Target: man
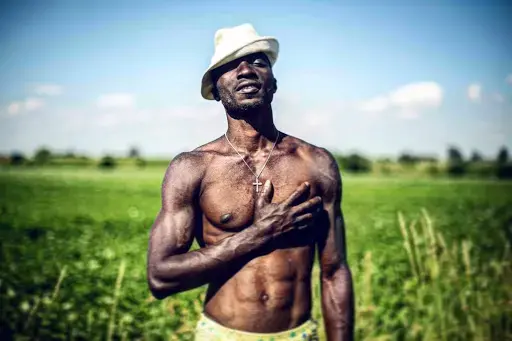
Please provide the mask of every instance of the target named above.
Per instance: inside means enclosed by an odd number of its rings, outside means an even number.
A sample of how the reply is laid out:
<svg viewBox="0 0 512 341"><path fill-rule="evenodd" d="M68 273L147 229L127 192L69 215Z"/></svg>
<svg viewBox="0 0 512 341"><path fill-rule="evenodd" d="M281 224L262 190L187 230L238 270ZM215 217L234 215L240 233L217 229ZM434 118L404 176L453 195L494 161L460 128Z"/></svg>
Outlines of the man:
<svg viewBox="0 0 512 341"><path fill-rule="evenodd" d="M328 340L352 340L354 328L352 278L346 259L343 218L341 208L341 179L337 164L329 152L277 130L274 124L271 103L278 86L272 70L278 55L279 46L276 38L259 36L250 24L218 30L215 36L215 52L210 66L203 77L201 91L204 98L222 102L226 112L228 126L227 133L207 144L175 157L167 169L162 186L162 206L152 228L148 254L148 280L151 291L156 298L161 299L173 294L208 284L203 313L196 329L196 340L317 340L317 324L312 319L311 273L316 249L319 257L323 315ZM201 249L188 251L195 237Z"/></svg>

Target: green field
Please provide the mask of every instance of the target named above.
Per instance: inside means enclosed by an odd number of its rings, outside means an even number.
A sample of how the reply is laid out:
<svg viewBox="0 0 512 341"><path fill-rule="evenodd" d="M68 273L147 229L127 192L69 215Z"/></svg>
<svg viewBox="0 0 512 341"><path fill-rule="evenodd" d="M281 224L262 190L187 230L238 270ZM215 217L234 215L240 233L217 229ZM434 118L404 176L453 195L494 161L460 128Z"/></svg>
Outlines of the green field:
<svg viewBox="0 0 512 341"><path fill-rule="evenodd" d="M204 287L160 301L151 298L145 279L146 255L149 231L159 207L161 183L164 169L98 171L93 169L18 169L0 169L0 248L2 260L0 267L0 338L20 340L76 339L93 340L190 340L200 310ZM356 295L356 332L359 340L512 340L512 274L510 250L512 239L512 182L494 181L346 176L343 185L344 197L342 206L346 219L349 262L353 272ZM314 317L321 322L318 281L314 279L315 300ZM318 278L318 267L313 273Z"/></svg>

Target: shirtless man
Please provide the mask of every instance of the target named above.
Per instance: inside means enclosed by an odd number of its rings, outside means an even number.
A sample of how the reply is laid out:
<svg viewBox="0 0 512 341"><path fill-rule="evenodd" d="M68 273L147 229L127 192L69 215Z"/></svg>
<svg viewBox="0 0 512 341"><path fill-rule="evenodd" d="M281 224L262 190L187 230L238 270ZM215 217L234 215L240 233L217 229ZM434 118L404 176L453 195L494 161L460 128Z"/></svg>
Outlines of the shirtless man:
<svg viewBox="0 0 512 341"><path fill-rule="evenodd" d="M216 31L216 51L210 67L203 78L202 96L221 102L226 110L228 132L212 142L176 156L167 168L162 187L162 206L151 230L148 255L148 281L152 294L159 299L207 284L208 288L201 318L196 327L196 340L317 340L317 324L312 319L311 274L316 251L320 264L321 301L327 340L352 340L354 327L352 278L346 258L343 218L341 208L341 179L337 164L329 152L277 130L274 124L271 103L278 86L271 69L277 58L278 46L276 38L258 36L250 24ZM195 237L201 247L194 251L188 251Z"/></svg>

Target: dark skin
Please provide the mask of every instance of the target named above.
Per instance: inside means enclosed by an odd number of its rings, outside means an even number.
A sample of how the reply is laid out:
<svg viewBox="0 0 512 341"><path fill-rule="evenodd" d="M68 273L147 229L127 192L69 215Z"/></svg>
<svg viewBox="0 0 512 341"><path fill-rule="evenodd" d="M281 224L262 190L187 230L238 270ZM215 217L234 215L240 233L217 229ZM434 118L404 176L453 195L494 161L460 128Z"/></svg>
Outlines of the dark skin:
<svg viewBox="0 0 512 341"><path fill-rule="evenodd" d="M277 138L277 143L259 179L264 184L257 194L253 184L254 176L223 136L190 152L179 154L169 165L162 185L162 205L151 231L148 254L148 281L152 294L159 299L207 284L208 288L203 311L208 317L229 328L252 332L266 333L283 331L299 326L311 317L312 298L311 291L311 274L316 250L319 257L323 317L328 340L352 340L354 327L354 301L351 273L346 258L345 231L341 208L342 184L338 167L332 155L327 151L281 132L278 139L273 120L271 103L278 86L267 58L264 54L258 53L237 59L214 71L214 98L225 106L228 124L227 136L255 173L259 172L266 160ZM201 249L189 251L194 238L198 241Z"/></svg>

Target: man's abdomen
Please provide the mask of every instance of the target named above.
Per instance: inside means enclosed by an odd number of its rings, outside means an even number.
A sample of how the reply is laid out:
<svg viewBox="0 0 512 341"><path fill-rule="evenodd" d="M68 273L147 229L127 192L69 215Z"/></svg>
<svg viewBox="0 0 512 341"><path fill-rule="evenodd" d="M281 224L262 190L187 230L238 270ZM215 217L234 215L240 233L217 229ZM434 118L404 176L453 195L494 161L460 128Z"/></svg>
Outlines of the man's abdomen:
<svg viewBox="0 0 512 341"><path fill-rule="evenodd" d="M226 282L220 283L212 283L209 287L208 300L205 306L205 314L219 323L229 328L253 332L276 332L291 329L303 323L310 317L311 305L311 271L313 260L313 246L307 246L298 248L277 250L267 255L252 260Z"/></svg>

